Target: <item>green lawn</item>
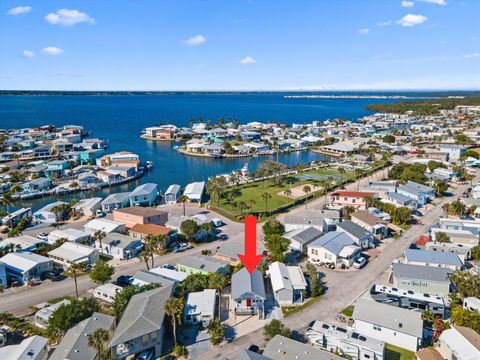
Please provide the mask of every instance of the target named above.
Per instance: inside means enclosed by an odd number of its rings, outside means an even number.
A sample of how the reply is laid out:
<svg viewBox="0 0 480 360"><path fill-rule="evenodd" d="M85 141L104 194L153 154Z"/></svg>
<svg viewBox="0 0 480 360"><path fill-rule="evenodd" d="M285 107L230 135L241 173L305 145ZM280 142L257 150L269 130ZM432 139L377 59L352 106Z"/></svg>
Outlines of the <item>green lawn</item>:
<svg viewBox="0 0 480 360"><path fill-rule="evenodd" d="M295 314L307 308L317 302L320 298L320 296L317 297L309 298L309 299L305 301L302 305L294 306L284 306L283 305L282 310L284 317L287 317Z"/></svg>
<svg viewBox="0 0 480 360"><path fill-rule="evenodd" d="M390 344L386 344L385 349L385 360L416 360L416 356L415 353L401 348L399 348Z"/></svg>
<svg viewBox="0 0 480 360"><path fill-rule="evenodd" d="M350 317L353 315L354 306L349 306L340 312L344 315Z"/></svg>
<svg viewBox="0 0 480 360"><path fill-rule="evenodd" d="M337 169L333 168L322 168L320 169L307 171L299 175L289 175L282 177L282 183L276 184L273 180L259 181L251 183L243 184L239 186L232 186L226 189L219 204L215 201L210 200L211 204L230 213L236 214L240 214L240 210L232 208L232 203L235 202L237 203L242 201L248 203L249 199L255 201L251 209L252 212L271 211L291 203L296 199L289 198L285 196L278 195L278 193L287 189L307 184L319 186L316 188L312 188L313 193L317 193L322 190L320 186L322 180L332 176L335 179L340 179L340 175ZM262 197L263 192L268 192L271 196L267 202L267 209L265 206L265 201ZM233 193L233 202L228 201L229 193ZM352 174L344 174L344 179L351 178ZM250 212L250 209L244 209L244 212Z"/></svg>

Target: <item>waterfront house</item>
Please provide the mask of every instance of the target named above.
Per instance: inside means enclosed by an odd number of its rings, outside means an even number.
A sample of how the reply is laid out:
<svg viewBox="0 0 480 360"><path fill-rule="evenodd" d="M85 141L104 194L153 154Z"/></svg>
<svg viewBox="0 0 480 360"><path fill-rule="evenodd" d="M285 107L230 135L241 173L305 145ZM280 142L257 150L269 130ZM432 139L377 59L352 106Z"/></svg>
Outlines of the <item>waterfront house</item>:
<svg viewBox="0 0 480 360"><path fill-rule="evenodd" d="M196 182L190 183L186 186L184 191L183 194L184 195L188 198L190 202L195 203L199 203L199 205L202 201L205 190L205 182L201 181L203 182Z"/></svg>
<svg viewBox="0 0 480 360"><path fill-rule="evenodd" d="M336 232L330 232L324 235L307 246L308 251L307 251L309 259L314 259L326 264L333 264L337 267L341 266L350 267L354 261L361 253L361 249L350 236L343 232L334 231Z"/></svg>
<svg viewBox="0 0 480 360"><path fill-rule="evenodd" d="M14 345L10 345L0 348L0 359L5 360L18 360L22 359L35 360L46 360L48 357L48 340L41 336L35 335L26 338L21 341L21 343Z"/></svg>
<svg viewBox="0 0 480 360"><path fill-rule="evenodd" d="M463 267L463 263L457 254L448 252L441 252L424 250L412 249L406 249L404 252L405 264L427 266L441 268L446 268L450 269L454 271L459 270Z"/></svg>
<svg viewBox="0 0 480 360"><path fill-rule="evenodd" d="M467 327L454 325L450 328L443 331L440 336L436 345L435 348L440 355L442 359L455 360L467 360L480 359L480 335L472 329Z"/></svg>
<svg viewBox="0 0 480 360"><path fill-rule="evenodd" d="M388 233L388 222L379 218L367 211L363 210L359 210L351 214L351 222L355 223L374 235L378 240L382 240L383 238L387 237Z"/></svg>
<svg viewBox="0 0 480 360"><path fill-rule="evenodd" d="M164 197L165 203L170 204L175 204L177 201L180 195L180 191L181 189L180 185L176 184L171 184L167 189L164 195Z"/></svg>
<svg viewBox="0 0 480 360"><path fill-rule="evenodd" d="M443 297L428 294L394 287L376 284L371 287L370 295L375 301L407 309L421 312L426 310L430 311L434 314L444 318L446 314L448 305L446 303Z"/></svg>
<svg viewBox="0 0 480 360"><path fill-rule="evenodd" d="M1 287L6 288L7 286L7 281L6 268L6 264L2 262L0 262L0 286L3 286Z"/></svg>
<svg viewBox="0 0 480 360"><path fill-rule="evenodd" d="M130 206L130 192L120 192L122 193L117 193L111 194L104 199L101 203L102 209L103 212L107 213L111 213L113 210L118 209L124 208L128 206Z"/></svg>
<svg viewBox="0 0 480 360"><path fill-rule="evenodd" d="M256 355L247 360L326 360L343 360L344 358L337 355L298 341L279 335L275 335L267 344L262 354L262 355ZM263 356L259 358L256 356Z"/></svg>
<svg viewBox="0 0 480 360"><path fill-rule="evenodd" d="M258 269L254 269L250 274L245 267L232 275L231 282L231 290L232 304L235 314L242 315L249 315L258 314L260 318L263 318L265 309L264 305L266 297L263 275Z"/></svg>
<svg viewBox="0 0 480 360"><path fill-rule="evenodd" d="M94 265L99 258L99 253L97 250L85 245L70 242L66 242L59 247L49 252L48 253L49 258L53 260L54 262L67 267L77 264Z"/></svg>
<svg viewBox="0 0 480 360"><path fill-rule="evenodd" d="M96 159L96 165L104 168L113 167L133 167L137 173L140 161L140 157L136 154L128 152L116 152L118 153L104 155L100 158Z"/></svg>
<svg viewBox="0 0 480 360"><path fill-rule="evenodd" d="M391 280L394 286L397 288L430 294L445 297L449 295L451 288L451 281L449 275L454 272L447 268L439 268L427 266L412 265L397 263L392 263L391 274Z"/></svg>
<svg viewBox="0 0 480 360"><path fill-rule="evenodd" d="M90 217L95 215L97 210L101 210L101 203L103 199L99 197L92 197L94 198L80 199L72 208L76 216L86 216Z"/></svg>
<svg viewBox="0 0 480 360"><path fill-rule="evenodd" d="M418 208L417 201L410 197L394 192L389 192L387 193L386 194L386 198L381 200L383 202L392 204L397 207L406 207L410 209L414 209Z"/></svg>
<svg viewBox="0 0 480 360"><path fill-rule="evenodd" d="M119 233L123 233L126 231L125 226L123 223L103 218L101 219L94 219L85 224L84 227L85 231L93 235L97 231L101 231L107 234L113 232Z"/></svg>
<svg viewBox="0 0 480 360"><path fill-rule="evenodd" d="M52 260L46 257L29 252L16 252L14 253L9 253L0 258L0 262L5 264L5 267L7 278L12 281L17 281L21 283L26 283L31 280L39 280L42 273L48 271L52 271L53 267L53 263Z"/></svg>
<svg viewBox="0 0 480 360"><path fill-rule="evenodd" d="M29 235L19 235L19 236L8 238L4 240L0 241L0 250L11 249L14 251L23 251L34 252L41 246L45 244L45 241Z"/></svg>
<svg viewBox="0 0 480 360"><path fill-rule="evenodd" d="M135 206L118 209L113 211L113 220L125 224L126 228L130 228L137 224L149 224L164 225L168 220L168 213L164 211L152 208L147 207Z"/></svg>
<svg viewBox="0 0 480 360"><path fill-rule="evenodd" d="M350 220L346 220L341 222L337 224L337 232L344 232L354 240L355 244L363 249L367 249L374 246L374 242L375 238L372 232L369 231L364 228L356 223Z"/></svg>
<svg viewBox="0 0 480 360"><path fill-rule="evenodd" d="M204 289L203 291L197 292L192 292L188 293L183 313L183 317L185 324L190 325L199 324L206 329L213 321L215 316L216 296L216 289Z"/></svg>
<svg viewBox="0 0 480 360"><path fill-rule="evenodd" d="M143 248L143 244L140 239L136 239L129 236L113 232L106 234L106 237L102 241L100 247L100 241L95 241L94 246L101 254L103 249L103 255L116 259L123 260L127 260L135 257L141 252Z"/></svg>
<svg viewBox="0 0 480 360"><path fill-rule="evenodd" d="M228 274L229 268L229 263L225 261L211 256L201 255L188 255L190 256L185 256L179 259L176 267L178 271L186 273L187 275L194 274L198 273L208 275L209 273Z"/></svg>
<svg viewBox="0 0 480 360"><path fill-rule="evenodd" d="M98 171L96 174L99 180L100 180L104 183L109 184L114 184L120 180L122 179L119 175L118 173L111 171Z"/></svg>
<svg viewBox="0 0 480 360"><path fill-rule="evenodd" d="M22 184L21 188L21 192L27 194L44 192L46 190L50 188L51 184L51 183L50 179L44 177L40 177L38 178L30 181L23 184Z"/></svg>
<svg viewBox="0 0 480 360"><path fill-rule="evenodd" d="M385 357L385 342L365 335L356 331L320 321L315 321L306 329L306 335L309 342L331 353L339 352L344 356L350 359L355 360L369 359L374 360L383 360Z"/></svg>
<svg viewBox="0 0 480 360"><path fill-rule="evenodd" d="M42 163L42 164L37 165L29 167L26 171L27 171L29 175L29 179L34 180L32 179L39 178L44 178L45 176L45 171L47 168L47 166Z"/></svg>
<svg viewBox="0 0 480 360"><path fill-rule="evenodd" d="M60 306L70 304L71 300L65 299L51 305L46 306L38 310L35 314L35 326L36 326L40 328L45 329L48 327L48 323L51 316Z"/></svg>
<svg viewBox="0 0 480 360"><path fill-rule="evenodd" d="M261 134L257 132L251 131L242 131L244 132L240 132L239 136L242 141L260 141L261 139Z"/></svg>
<svg viewBox="0 0 480 360"><path fill-rule="evenodd" d="M372 197L373 193L369 192L351 191L345 191L341 190L333 192L330 196L330 204L334 206L341 206L339 207L351 206L359 210L365 210L368 208L367 199L368 197Z"/></svg>
<svg viewBox="0 0 480 360"><path fill-rule="evenodd" d="M124 359L132 355L148 350L152 352L154 358L159 358L162 354L162 350L164 330L164 323L165 313L164 309L166 301L172 296L172 286L167 286L158 288L134 295L129 302L114 332L109 344L111 351L111 355L113 359Z"/></svg>
<svg viewBox="0 0 480 360"><path fill-rule="evenodd" d="M175 239L177 234L175 229L172 229L165 226L153 224L137 224L127 230L129 234L132 238L140 240L144 240L146 236L150 235L155 236L166 236L167 238L166 247L173 240Z"/></svg>
<svg viewBox="0 0 480 360"><path fill-rule="evenodd" d="M130 195L130 205L133 206L137 205L144 206L148 207L153 205L157 197L158 193L157 184L151 183L147 183L140 185L133 190Z"/></svg>
<svg viewBox="0 0 480 360"><path fill-rule="evenodd" d="M432 188L424 185L409 181L407 184L401 185L397 187L397 193L405 196L415 200L418 206L422 207L430 201L435 198L435 190Z"/></svg>
<svg viewBox="0 0 480 360"><path fill-rule="evenodd" d="M104 301L110 304L114 302L115 298L118 293L122 292L123 288L119 286L112 283L107 283L99 286L94 289L93 296L97 299Z"/></svg>
<svg viewBox="0 0 480 360"><path fill-rule="evenodd" d="M356 301L353 314L354 322L353 329L362 335L374 338L410 351L415 351L423 344L423 321L421 313L377 302L370 299L361 298Z"/></svg>
<svg viewBox="0 0 480 360"><path fill-rule="evenodd" d="M304 292L306 292L307 284L304 276L301 267L297 266L288 266L278 261L269 265L267 272L267 277L269 275L272 286L274 296L278 304L285 305L293 304L298 302L301 303L304 299Z"/></svg>
<svg viewBox="0 0 480 360"><path fill-rule="evenodd" d="M114 166L106 168L106 171L117 176L115 181L120 181L125 179L129 179L135 176L136 172L135 168L132 166Z"/></svg>
<svg viewBox="0 0 480 360"><path fill-rule="evenodd" d="M267 151L270 149L268 145L261 143L256 142L252 142L243 144L243 145L248 148L248 152L262 152Z"/></svg>
<svg viewBox="0 0 480 360"><path fill-rule="evenodd" d="M93 334L96 330L101 329L106 330L109 335L112 334L115 327L115 318L112 316L94 312L91 317L85 319L69 329L50 357L50 360L63 360L67 359L72 360L95 360L100 358L96 347L89 346L89 335Z"/></svg>
<svg viewBox="0 0 480 360"><path fill-rule="evenodd" d="M46 162L47 169L44 170L45 175L49 178L52 178L52 176L59 178L63 176L64 176L66 168L67 170L68 168L68 162L64 160L53 160L47 163Z"/></svg>
<svg viewBox="0 0 480 360"><path fill-rule="evenodd" d="M77 182L79 187L82 188L89 188L94 187L99 185L99 179L98 179L96 174L93 172L87 171L89 172L84 172L80 173L77 177Z"/></svg>
<svg viewBox="0 0 480 360"><path fill-rule="evenodd" d="M342 141L330 145L326 145L321 147L321 148L325 153L330 154L334 156L338 156L347 155L354 153L356 150L356 146L355 146L349 141Z"/></svg>
<svg viewBox="0 0 480 360"><path fill-rule="evenodd" d="M323 231L322 231L317 228L313 227L309 227L305 229L299 229L293 230L284 234L284 237L290 240L289 248L292 250L302 252L306 249L308 245L323 235Z"/></svg>
<svg viewBox="0 0 480 360"><path fill-rule="evenodd" d="M77 243L87 243L90 239L90 234L87 232L73 228L67 228L63 229L55 230L49 233L48 238L48 243L51 245L55 244L56 241L60 239L64 239L67 241Z"/></svg>

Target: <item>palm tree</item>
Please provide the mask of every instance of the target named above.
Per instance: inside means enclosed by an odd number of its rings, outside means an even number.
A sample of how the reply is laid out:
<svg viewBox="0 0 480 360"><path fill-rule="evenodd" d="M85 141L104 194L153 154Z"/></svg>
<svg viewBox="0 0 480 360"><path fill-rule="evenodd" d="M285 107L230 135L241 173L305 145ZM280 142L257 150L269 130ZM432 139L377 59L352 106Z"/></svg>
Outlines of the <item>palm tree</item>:
<svg viewBox="0 0 480 360"><path fill-rule="evenodd" d="M58 223L60 215L63 211L64 209L62 205L63 204L57 204L59 205L55 205L51 210L51 212L55 214L55 221Z"/></svg>
<svg viewBox="0 0 480 360"><path fill-rule="evenodd" d="M346 172L345 168L341 167L338 170L338 171L340 175L340 184L343 185L344 181L344 176Z"/></svg>
<svg viewBox="0 0 480 360"><path fill-rule="evenodd" d="M88 335L88 346L96 349L98 353L98 359L102 359L102 352L104 348L105 344L109 339L109 332L106 330L102 328L97 328L93 333L89 334Z"/></svg>
<svg viewBox="0 0 480 360"><path fill-rule="evenodd" d="M166 315L170 317L173 326L174 344L177 345L176 330L177 320L179 324L180 323L181 315L183 312L184 303L183 305L183 299L173 297L171 298L170 298L166 301L164 310Z"/></svg>
<svg viewBox="0 0 480 360"><path fill-rule="evenodd" d="M253 207L256 203L257 202L253 199L251 199L247 201L248 206L250 214L252 212L253 208Z"/></svg>
<svg viewBox="0 0 480 360"><path fill-rule="evenodd" d="M150 256L149 252L144 250L139 254L139 258L145 262L148 271L149 270L150 270L149 262L150 258Z"/></svg>
<svg viewBox="0 0 480 360"><path fill-rule="evenodd" d="M211 282L212 283L208 286L211 287L215 288L218 292L219 299L218 302L218 317L220 320L221 314L221 307L222 291L224 287L228 285L228 281L227 276L215 273L209 278L209 282Z"/></svg>
<svg viewBox="0 0 480 360"><path fill-rule="evenodd" d="M305 204L305 208L307 211L308 195L311 191L311 187L309 185L305 185L303 188L303 191L306 195Z"/></svg>
<svg viewBox="0 0 480 360"><path fill-rule="evenodd" d="M77 275L77 271L82 270L83 270L83 264L75 264L75 263L70 266L74 279L75 289L76 298L78 301L79 296L78 292Z"/></svg>
<svg viewBox="0 0 480 360"><path fill-rule="evenodd" d="M261 195L261 196L265 203L265 212L269 211L268 210L268 199L270 199L272 197L270 193L266 191L264 191Z"/></svg>
<svg viewBox="0 0 480 360"><path fill-rule="evenodd" d="M101 230L98 230L94 233L93 238L95 242L98 241L99 243L101 255L103 257L104 254L103 249L102 240L106 237L106 233L105 232Z"/></svg>
<svg viewBox="0 0 480 360"><path fill-rule="evenodd" d="M284 192L284 195L288 197L289 198L291 198L292 194L292 191L290 189L286 189Z"/></svg>
<svg viewBox="0 0 480 360"><path fill-rule="evenodd" d="M186 214L186 201L187 203L189 199L188 198L186 195L181 195L178 200L183 204L183 216L187 215Z"/></svg>

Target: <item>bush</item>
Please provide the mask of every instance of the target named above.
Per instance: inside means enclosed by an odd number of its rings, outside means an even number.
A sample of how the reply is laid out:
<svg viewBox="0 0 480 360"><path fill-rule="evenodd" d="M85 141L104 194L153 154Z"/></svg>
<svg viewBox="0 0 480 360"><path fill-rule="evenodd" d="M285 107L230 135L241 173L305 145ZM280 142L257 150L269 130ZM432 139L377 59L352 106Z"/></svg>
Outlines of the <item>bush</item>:
<svg viewBox="0 0 480 360"><path fill-rule="evenodd" d="M267 341L271 340L271 339L277 335L281 335L285 337L290 337L291 335L291 330L283 324L283 323L276 319L273 319L269 324L265 325L264 330L264 336Z"/></svg>

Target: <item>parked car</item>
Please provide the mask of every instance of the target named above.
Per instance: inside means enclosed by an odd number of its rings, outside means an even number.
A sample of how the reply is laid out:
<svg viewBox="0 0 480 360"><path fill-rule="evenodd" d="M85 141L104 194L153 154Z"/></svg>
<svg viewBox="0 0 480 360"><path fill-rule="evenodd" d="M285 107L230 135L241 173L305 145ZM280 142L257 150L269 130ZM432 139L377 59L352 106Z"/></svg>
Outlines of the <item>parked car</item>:
<svg viewBox="0 0 480 360"><path fill-rule="evenodd" d="M95 216L97 217L95 218L100 218L105 216L105 214L102 210L98 209L100 210L97 210Z"/></svg>
<svg viewBox="0 0 480 360"><path fill-rule="evenodd" d="M171 270L175 270L175 267L173 265L166 263L168 264L165 264L161 267L163 268Z"/></svg>
<svg viewBox="0 0 480 360"><path fill-rule="evenodd" d="M133 279L132 276L126 275L122 275L117 278L116 283L119 286L127 286L131 285L132 279Z"/></svg>
<svg viewBox="0 0 480 360"><path fill-rule="evenodd" d="M40 277L42 281L43 280L51 280L53 283L62 279L62 276L59 274L55 272L51 271L45 271L47 272L43 272Z"/></svg>
<svg viewBox="0 0 480 360"><path fill-rule="evenodd" d="M217 239L222 240L227 240L228 238L226 234L217 234L216 237Z"/></svg>
<svg viewBox="0 0 480 360"><path fill-rule="evenodd" d="M359 269L363 268L366 264L367 263L367 259L364 257L359 257L354 261L353 266L354 268Z"/></svg>
<svg viewBox="0 0 480 360"><path fill-rule="evenodd" d="M142 360L152 360L154 357L153 351L151 350L145 350L135 357L135 359Z"/></svg>
<svg viewBox="0 0 480 360"><path fill-rule="evenodd" d="M42 232L38 234L37 237L38 239L46 241L48 240L48 233L44 232Z"/></svg>
<svg viewBox="0 0 480 360"><path fill-rule="evenodd" d="M308 258L308 262L314 265L318 265L319 266L323 265L323 264L320 259L314 258Z"/></svg>
<svg viewBox="0 0 480 360"><path fill-rule="evenodd" d="M4 234L9 232L10 230L10 228L8 226L4 225L0 227L0 233Z"/></svg>
<svg viewBox="0 0 480 360"><path fill-rule="evenodd" d="M193 248L193 246L189 244L185 243L180 243L174 247L172 251L175 253L180 252L186 251L187 250Z"/></svg>
<svg viewBox="0 0 480 360"><path fill-rule="evenodd" d="M211 223L212 221L212 223L215 227L219 227L223 225L223 221L222 220L218 218L213 218L215 219L212 219Z"/></svg>

